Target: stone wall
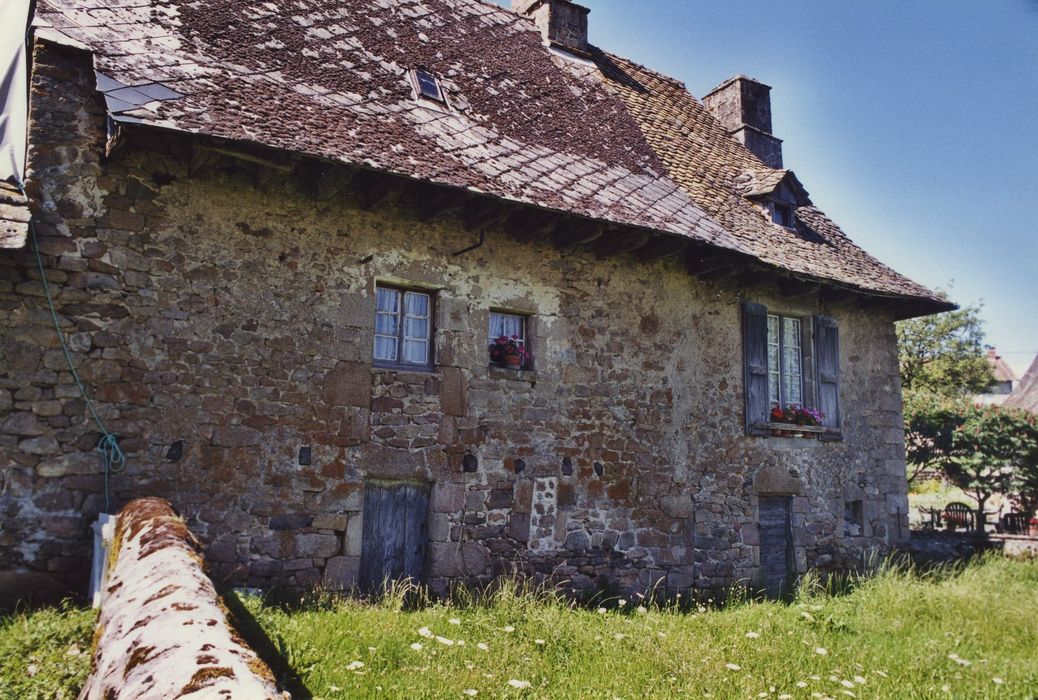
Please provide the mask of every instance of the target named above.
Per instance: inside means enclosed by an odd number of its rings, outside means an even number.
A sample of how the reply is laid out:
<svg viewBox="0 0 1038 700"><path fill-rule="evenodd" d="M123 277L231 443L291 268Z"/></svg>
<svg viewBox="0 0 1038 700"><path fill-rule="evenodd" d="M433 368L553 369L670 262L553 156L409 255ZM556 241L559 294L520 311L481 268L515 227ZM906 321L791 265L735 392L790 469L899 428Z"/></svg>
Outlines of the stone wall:
<svg viewBox="0 0 1038 700"><path fill-rule="evenodd" d="M542 243L520 243L493 229L482 247L455 257L476 239L454 219L421 224L407 199L367 212L348 195L320 200L293 175L256 177L255 165L227 161L204 177L189 173L191 160L130 142L102 161L105 123L86 56L38 46L32 91L31 180L46 271L75 362L102 416L129 455L126 471L111 478L113 508L144 494L169 499L204 543L217 581L263 586L352 585L360 562L365 479L431 483L427 575L437 589L453 578L478 578L515 570L564 577L576 587L719 587L757 576L756 502L761 494L791 494L798 570L854 565L864 553L907 537L907 507L894 329L890 318L857 307L779 298L768 289L696 281L674 259L645 264ZM103 477L93 446L98 438L58 347L31 251L0 252L0 448L4 456L0 569L46 571L78 582L87 569L89 522L103 507ZM843 442L744 436L739 304L746 298L800 314L825 313L840 321ZM371 366L375 280L420 286L435 293L435 366L432 372L385 371ZM486 348L489 309L528 313L535 370L521 373L488 367ZM845 500L862 500L864 532L843 523Z"/></svg>

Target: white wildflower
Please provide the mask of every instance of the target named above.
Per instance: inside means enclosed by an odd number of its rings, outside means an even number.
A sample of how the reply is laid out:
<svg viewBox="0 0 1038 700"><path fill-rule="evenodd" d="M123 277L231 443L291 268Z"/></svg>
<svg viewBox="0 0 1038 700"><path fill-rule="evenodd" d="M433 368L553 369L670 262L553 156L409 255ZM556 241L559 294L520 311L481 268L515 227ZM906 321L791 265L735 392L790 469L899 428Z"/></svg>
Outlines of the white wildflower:
<svg viewBox="0 0 1038 700"><path fill-rule="evenodd" d="M626 605L628 601L625 599L620 599L619 598L618 603L621 607L626 606Z"/></svg>
<svg viewBox="0 0 1038 700"><path fill-rule="evenodd" d="M839 680L840 684L847 688L853 688L856 686L855 685L852 681L848 680Z"/></svg>
<svg viewBox="0 0 1038 700"><path fill-rule="evenodd" d="M736 671L741 670L741 666L737 664L728 662L725 666L729 670Z"/></svg>
<svg viewBox="0 0 1038 700"><path fill-rule="evenodd" d="M949 653L948 658L952 660L956 663L962 666L969 666L973 663L969 661L960 657L954 653Z"/></svg>
<svg viewBox="0 0 1038 700"><path fill-rule="evenodd" d="M992 679L994 684L998 685L1002 685L1005 681L1001 678L999 677L995 677Z"/></svg>
<svg viewBox="0 0 1038 700"><path fill-rule="evenodd" d="M748 638L752 639L756 639L760 637L760 634L754 631L749 631L744 635Z"/></svg>
<svg viewBox="0 0 1038 700"><path fill-rule="evenodd" d="M778 695L778 700L791 700L793 696L789 694L782 694Z"/></svg>
<svg viewBox="0 0 1038 700"><path fill-rule="evenodd" d="M828 654L828 652L826 648L822 647L817 647L813 650L816 654L824 656Z"/></svg>
<svg viewBox="0 0 1038 700"><path fill-rule="evenodd" d="M615 640L623 640L626 636L625 634L621 633L616 633L613 635Z"/></svg>
<svg viewBox="0 0 1038 700"><path fill-rule="evenodd" d="M854 682L860 684L865 684L866 682L866 678L862 676L856 674L853 678Z"/></svg>
<svg viewBox="0 0 1038 700"><path fill-rule="evenodd" d="M643 606L640 605L636 608L636 612L643 614L647 613L647 609Z"/></svg>
<svg viewBox="0 0 1038 700"><path fill-rule="evenodd" d="M476 644L477 649L481 650L482 651L489 651L489 649L488 645L482 642Z"/></svg>
<svg viewBox="0 0 1038 700"><path fill-rule="evenodd" d="M426 638L430 638L434 636L431 630L427 627L422 627L416 632L421 636Z"/></svg>
<svg viewBox="0 0 1038 700"><path fill-rule="evenodd" d="M802 689L807 687L808 683L804 681L797 681L795 685L797 687Z"/></svg>
<svg viewBox="0 0 1038 700"><path fill-rule="evenodd" d="M345 669L349 671L355 671L360 669L365 666L364 662L357 660L355 660L346 665Z"/></svg>
<svg viewBox="0 0 1038 700"><path fill-rule="evenodd" d="M435 640L439 643L446 646L453 646L455 643L455 641L441 636L435 636Z"/></svg>
<svg viewBox="0 0 1038 700"><path fill-rule="evenodd" d="M874 672L876 673L876 674L881 676L881 677L885 678L889 677L887 673L881 670L878 670Z"/></svg>
<svg viewBox="0 0 1038 700"><path fill-rule="evenodd" d="M608 610L604 607L600 607L596 610L598 614L606 614Z"/></svg>
<svg viewBox="0 0 1038 700"><path fill-rule="evenodd" d="M503 631L507 633L510 633L515 631L514 627L510 625L506 625L506 626L502 628L502 632Z"/></svg>
<svg viewBox="0 0 1038 700"><path fill-rule="evenodd" d="M526 689L531 687L531 683L525 680L511 679L506 683L510 686L517 689Z"/></svg>
<svg viewBox="0 0 1038 700"><path fill-rule="evenodd" d="M545 640L541 639L535 639L534 642L537 645L543 645L545 644Z"/></svg>
<svg viewBox="0 0 1038 700"><path fill-rule="evenodd" d="M462 691L464 695L472 697L475 697L478 693L479 692L475 689L470 688Z"/></svg>
<svg viewBox="0 0 1038 700"><path fill-rule="evenodd" d="M462 621L458 618L450 618L449 620L448 618L448 623L452 625L460 625Z"/></svg>
<svg viewBox="0 0 1038 700"><path fill-rule="evenodd" d="M415 651L420 651L424 648L422 644L417 642L413 642L415 643L410 644L410 648Z"/></svg>

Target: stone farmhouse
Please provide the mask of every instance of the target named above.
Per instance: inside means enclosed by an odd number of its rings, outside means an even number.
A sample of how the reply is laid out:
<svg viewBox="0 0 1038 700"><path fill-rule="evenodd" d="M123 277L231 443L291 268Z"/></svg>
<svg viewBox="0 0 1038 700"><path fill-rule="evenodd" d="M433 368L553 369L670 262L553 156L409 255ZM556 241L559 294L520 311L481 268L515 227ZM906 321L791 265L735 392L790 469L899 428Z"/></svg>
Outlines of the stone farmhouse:
<svg viewBox="0 0 1038 700"><path fill-rule="evenodd" d="M374 587L386 577L413 575L440 592L450 583L511 573L566 580L574 589L690 591L743 583L777 592L801 571L850 568L908 538L908 512L894 321L952 308L950 304L867 255L815 206L794 173L784 168L766 84L738 75L698 101L681 83L588 43L588 9L566 0L516 0L511 10L478 0L226 0L37 0L31 21L26 193L4 190L0 286L0 570L84 585L93 519L138 495L167 497L203 542L215 580L236 585ZM108 433L126 456L105 462L95 448ZM783 407L819 410L820 425L799 425Z"/></svg>

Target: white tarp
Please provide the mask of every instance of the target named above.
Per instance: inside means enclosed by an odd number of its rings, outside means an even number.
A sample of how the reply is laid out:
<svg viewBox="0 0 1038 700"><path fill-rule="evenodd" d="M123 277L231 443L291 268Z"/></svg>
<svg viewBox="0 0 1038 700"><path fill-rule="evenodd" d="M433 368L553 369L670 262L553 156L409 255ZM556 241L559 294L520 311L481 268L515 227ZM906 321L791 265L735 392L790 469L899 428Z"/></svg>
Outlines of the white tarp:
<svg viewBox="0 0 1038 700"><path fill-rule="evenodd" d="M26 147L26 127L27 105L25 41L30 0L0 0L0 181L14 177L20 182L23 176Z"/></svg>

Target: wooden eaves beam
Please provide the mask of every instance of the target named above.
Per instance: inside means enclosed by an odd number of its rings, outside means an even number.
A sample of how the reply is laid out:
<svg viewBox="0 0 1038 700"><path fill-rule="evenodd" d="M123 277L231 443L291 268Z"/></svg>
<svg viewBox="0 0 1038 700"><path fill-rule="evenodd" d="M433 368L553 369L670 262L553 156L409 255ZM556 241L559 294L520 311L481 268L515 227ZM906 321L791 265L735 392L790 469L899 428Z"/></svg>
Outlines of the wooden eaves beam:
<svg viewBox="0 0 1038 700"><path fill-rule="evenodd" d="M566 220L557 228L552 237L553 243L557 248L562 249L567 247L586 244L596 240L603 234L604 228L603 223L592 220L571 218Z"/></svg>

